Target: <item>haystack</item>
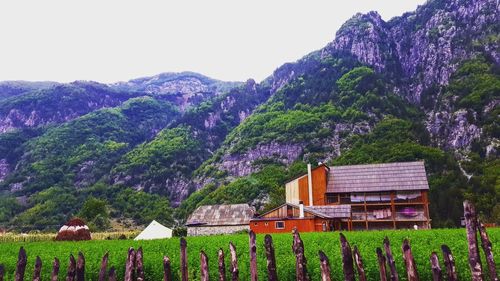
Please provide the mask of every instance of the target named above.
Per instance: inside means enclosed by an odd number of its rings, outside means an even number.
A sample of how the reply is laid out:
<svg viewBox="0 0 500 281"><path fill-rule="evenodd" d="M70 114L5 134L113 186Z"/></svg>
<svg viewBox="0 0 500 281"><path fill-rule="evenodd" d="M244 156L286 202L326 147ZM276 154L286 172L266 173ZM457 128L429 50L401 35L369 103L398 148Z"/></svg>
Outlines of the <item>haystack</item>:
<svg viewBox="0 0 500 281"><path fill-rule="evenodd" d="M90 231L88 227L83 220L77 218L73 218L60 228L55 239L55 240L60 241L74 241L87 240L91 240L91 235Z"/></svg>

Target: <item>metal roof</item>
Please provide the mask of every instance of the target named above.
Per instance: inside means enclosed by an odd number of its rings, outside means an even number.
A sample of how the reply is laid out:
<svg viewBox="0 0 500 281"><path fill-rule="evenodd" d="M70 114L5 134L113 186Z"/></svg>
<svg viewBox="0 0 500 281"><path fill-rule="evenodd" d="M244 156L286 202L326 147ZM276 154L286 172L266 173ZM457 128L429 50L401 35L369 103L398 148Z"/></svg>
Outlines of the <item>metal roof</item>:
<svg viewBox="0 0 500 281"><path fill-rule="evenodd" d="M341 166L331 166L328 176L327 192L332 193L370 192L393 191L429 190L429 188L423 160L417 162L403 162L380 164L357 165Z"/></svg>
<svg viewBox="0 0 500 281"><path fill-rule="evenodd" d="M351 215L351 205L331 205L327 206L304 206L304 210L305 212L309 212L322 217L327 218L349 218Z"/></svg>
<svg viewBox="0 0 500 281"><path fill-rule="evenodd" d="M248 224L253 217L255 212L255 209L247 204L234 204L230 205L207 205L198 207L189 217L186 223L186 226L193 226L200 225L207 226L230 225L241 225Z"/></svg>

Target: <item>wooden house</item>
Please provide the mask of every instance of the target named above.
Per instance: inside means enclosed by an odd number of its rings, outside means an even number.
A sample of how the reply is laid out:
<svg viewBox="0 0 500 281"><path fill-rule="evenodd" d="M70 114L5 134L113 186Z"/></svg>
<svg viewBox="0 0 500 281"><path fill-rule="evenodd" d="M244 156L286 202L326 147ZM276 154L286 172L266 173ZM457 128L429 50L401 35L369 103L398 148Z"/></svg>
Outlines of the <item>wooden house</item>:
<svg viewBox="0 0 500 281"><path fill-rule="evenodd" d="M231 205L207 205L198 207L189 217L186 223L187 231L188 236L212 235L219 234L226 234L249 230L249 220L254 217L255 209L247 204L233 204Z"/></svg>
<svg viewBox="0 0 500 281"><path fill-rule="evenodd" d="M258 233L288 232L295 226L301 231L364 230L373 229L381 229L430 228L430 223L428 193L429 188L424 163L425 162L406 162L379 164L340 166L332 166L320 165L313 169L308 164L308 173L286 183L286 204L261 215L250 222L250 228Z"/></svg>

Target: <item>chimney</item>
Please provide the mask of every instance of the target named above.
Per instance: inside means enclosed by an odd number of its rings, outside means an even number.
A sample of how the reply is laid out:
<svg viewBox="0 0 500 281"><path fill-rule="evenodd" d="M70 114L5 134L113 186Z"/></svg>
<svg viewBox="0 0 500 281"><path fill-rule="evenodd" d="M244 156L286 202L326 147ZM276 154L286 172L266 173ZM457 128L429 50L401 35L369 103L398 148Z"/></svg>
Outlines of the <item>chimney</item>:
<svg viewBox="0 0 500 281"><path fill-rule="evenodd" d="M304 218L304 206L303 201L299 201L299 218Z"/></svg>
<svg viewBox="0 0 500 281"><path fill-rule="evenodd" d="M309 206L313 206L313 199L312 182L312 173L311 164L309 164L307 165L308 175L308 184L309 202Z"/></svg>

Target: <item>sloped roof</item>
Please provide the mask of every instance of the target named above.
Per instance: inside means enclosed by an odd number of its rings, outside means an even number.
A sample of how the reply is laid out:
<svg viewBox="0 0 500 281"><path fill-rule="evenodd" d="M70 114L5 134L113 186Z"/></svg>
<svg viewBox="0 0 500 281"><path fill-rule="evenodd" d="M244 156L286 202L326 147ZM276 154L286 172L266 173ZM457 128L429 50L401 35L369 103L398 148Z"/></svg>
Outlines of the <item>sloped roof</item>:
<svg viewBox="0 0 500 281"><path fill-rule="evenodd" d="M187 226L203 225L207 226L228 225L241 225L248 224L253 217L255 212L254 208L249 206L248 204L233 204L231 205L211 205L201 206L196 209L189 217L186 223Z"/></svg>
<svg viewBox="0 0 500 281"><path fill-rule="evenodd" d="M351 205L341 205L319 206L305 206L304 209L305 212L310 212L319 216L327 218L347 218L351 216Z"/></svg>
<svg viewBox="0 0 500 281"><path fill-rule="evenodd" d="M172 229L166 227L154 220L133 240L147 240L158 239L171 238L172 236Z"/></svg>
<svg viewBox="0 0 500 281"><path fill-rule="evenodd" d="M339 166L331 166L328 176L327 192L341 193L360 192L397 191L424 190L428 190L429 188L423 160L416 162L403 162L380 164L359 165Z"/></svg>

